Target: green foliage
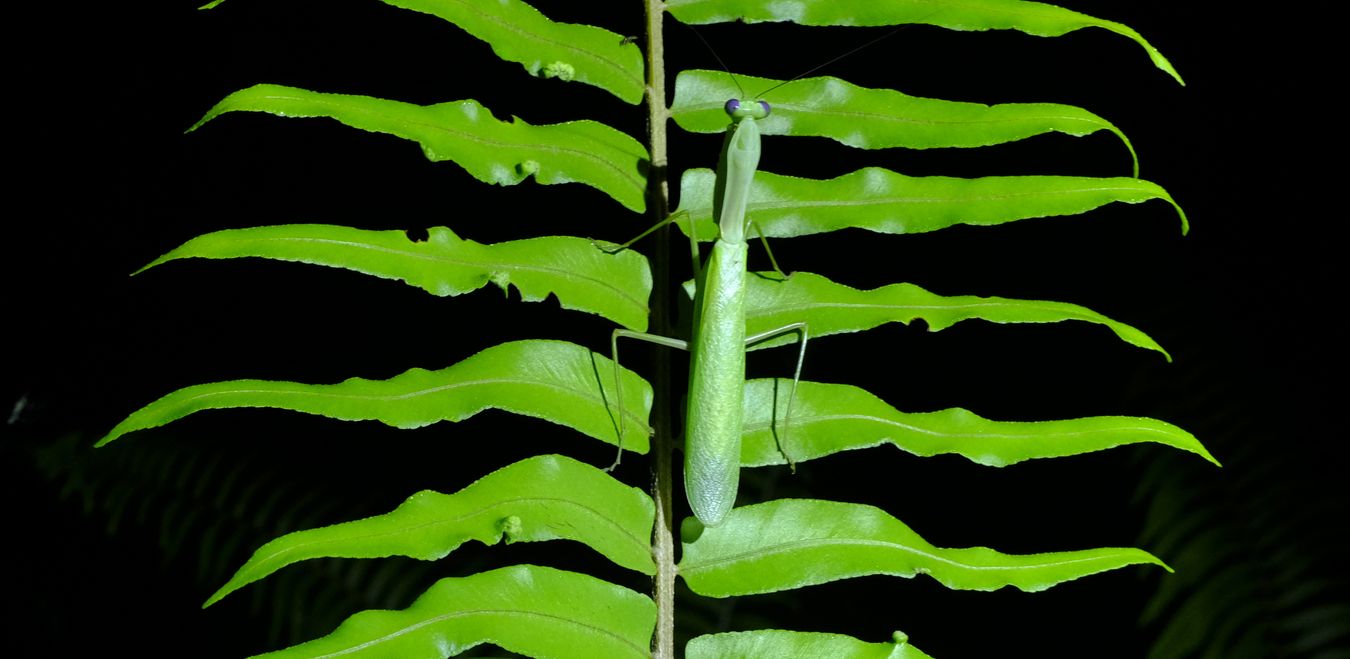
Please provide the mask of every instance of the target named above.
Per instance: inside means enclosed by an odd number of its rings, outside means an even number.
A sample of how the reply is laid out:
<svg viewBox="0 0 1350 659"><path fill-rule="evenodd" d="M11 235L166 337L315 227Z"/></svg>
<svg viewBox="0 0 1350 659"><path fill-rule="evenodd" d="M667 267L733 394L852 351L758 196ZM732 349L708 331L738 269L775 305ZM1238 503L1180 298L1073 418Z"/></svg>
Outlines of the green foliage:
<svg viewBox="0 0 1350 659"><path fill-rule="evenodd" d="M679 565L681 576L695 593L716 597L765 593L798 588L852 577L879 574L907 577L927 573L948 588L964 590L995 590L1009 585L1028 592L1040 591L1063 582L1133 564L1166 565L1145 551L1129 548L1109 548L1027 555L1008 555L983 547L956 549L937 548L890 515L875 507L829 501L784 499L733 509L724 525L706 529L694 519L687 519L682 530L685 551Z"/></svg>
<svg viewBox="0 0 1350 659"><path fill-rule="evenodd" d="M1099 178L1056 176L1007 176L967 179L948 177L911 177L879 168L866 168L830 180L816 180L758 172L751 188L747 214L766 237L787 238L855 228L887 234L909 234L929 232L961 224L992 226L1025 219L1080 214L1113 202L1138 203L1159 198L1172 204L1181 218L1183 234L1188 228L1186 217L1167 192L1155 184L1136 178ZM695 224L695 235L701 240L710 240L717 235L713 221L714 171L707 169L686 169L679 184L682 193L680 207ZM841 198L858 199L858 203L842 206L830 202ZM688 220L680 220L680 227L687 232Z"/></svg>
<svg viewBox="0 0 1350 659"><path fill-rule="evenodd" d="M329 635L267 656L447 657L484 643L541 658L672 655L673 593L661 581L677 567L668 545L671 519L656 503L670 500L675 475L658 466L651 496L570 458L543 455L504 467L452 496L422 491L383 515L284 535L263 545L207 604L296 562L318 557L442 559L469 540L487 543L565 539L587 545L621 566L658 577L650 597L589 575L526 564L440 580L404 610L358 612ZM552 21L522 2L385 1L389 4L450 21L534 75L595 85L630 103L653 92L651 145L591 119L539 126L497 119L475 99L427 105L261 84L227 95L192 130L234 110L333 119L349 126L417 142L430 161L451 160L479 181L498 184L582 182L636 213L665 209L665 151L665 117L692 133L725 130L724 100L741 95L732 77L718 71L679 72L674 106L663 108L664 79L646 80L638 48L613 32ZM113 428L98 445L209 409L268 407L408 428L467 418L490 408L540 418L624 449L646 454L650 435L672 424L652 419L653 389L638 375L583 347L558 340L504 342L438 371L416 368L386 380L352 378L336 385L241 380L184 387L146 406ZM1107 548L1013 555L983 547L937 548L881 507L823 500L781 499L735 508L716 529L686 519L678 573L693 592L716 598L791 590L864 575L931 576L948 589L1040 591L1066 581L1131 565L1167 566L1143 549ZM595 314L629 329L646 330L652 279L646 256L605 243L560 235L484 246L437 226L423 242L401 232L299 224L215 232L191 240L146 267L183 259L256 257L321 265L392 279L442 297L513 284L527 302L555 296L564 308ZM962 409L906 414L857 387L803 381L795 387L758 379L745 383L742 466L779 464L890 443L918 457L952 453L988 467L1091 452L1128 444L1157 443L1216 461L1193 436L1165 422L1126 416L1030 422L993 422ZM914 178L875 167L819 181L762 173L751 187L749 217L770 237L802 236L853 228L899 235L1082 213L1109 203L1163 199L1185 216L1163 187L1135 178L1056 177ZM825 77L796 80L773 90L776 110L761 123L764 135L819 136L861 149L989 146L1054 132L1078 136L1106 130L1134 150L1119 128L1085 109L1051 103L983 104L920 98ZM922 319L932 331L975 318L997 323L1088 322L1104 326L1130 345L1168 354L1142 331L1077 305L1051 301L936 295L910 282L861 291L800 271L786 278L751 276L744 318L748 335L805 322L813 338ZM1095 25L1136 40L1162 70L1181 80L1157 51L1129 27L1036 2L979 0L935 8L931 2L676 0L665 5L685 23L791 21L807 25L882 25L925 23L960 30L1012 29L1048 37ZM833 634L765 630L704 635L689 642L688 656L926 657L897 632L891 643L871 643ZM681 179L681 202L700 239L712 239L713 180L706 169ZM768 90L778 80L735 76L748 91ZM657 437L658 464L670 465L671 437ZM664 58L660 34L649 40L650 62ZM488 438L469 437L464 445L493 447Z"/></svg>
<svg viewBox="0 0 1350 659"><path fill-rule="evenodd" d="M367 611L352 616L329 636L261 656L273 659L312 658L338 656L428 659L452 656L486 642L530 656L564 659L588 659L594 657L644 657L656 618L652 601L639 593L588 576L539 566L521 565L438 581L406 609L399 611Z"/></svg>
<svg viewBox="0 0 1350 659"><path fill-rule="evenodd" d="M532 7L518 0L500 0L490 3L469 3L444 0L383 0L390 5L440 17L491 45L497 56L504 60L521 63L530 74L589 84L605 89L626 102L636 104L642 100L644 81L641 53L635 44L625 42L621 35L594 26L560 23L550 20Z"/></svg>
<svg viewBox="0 0 1350 659"><path fill-rule="evenodd" d="M1046 103L989 105L918 98L889 89L866 89L832 77L806 78L789 82L736 74L733 80L723 71L683 71L677 76L675 101L670 114L680 127L692 132L721 132L727 125L722 107L726 99L740 96L742 88L757 94L773 88L774 112L758 122L762 135L820 136L860 149L967 147L989 146L1054 132L1080 137L1104 130L1117 135L1133 155L1133 147L1123 133L1110 123L1096 115L1076 107Z"/></svg>
<svg viewBox="0 0 1350 659"><path fill-rule="evenodd" d="M402 231L369 231L340 226L296 224L215 232L197 237L148 264L141 272L170 261L186 258L215 259L257 257L343 268L378 277L399 280L438 296L454 296L477 290L491 282L505 290L510 284L518 288L524 301L540 301L553 294L564 308L594 313L634 330L646 329L651 276L645 259L633 252L596 250L594 242L562 235L488 245L462 239L445 227L431 227L425 240L412 240Z"/></svg>
<svg viewBox="0 0 1350 659"><path fill-rule="evenodd" d="M746 382L741 466L750 467L784 464L784 453L798 463L843 451L875 447L887 443L920 457L954 453L979 464L1000 467L1031 459L1075 455L1135 443L1154 442L1199 455L1217 465L1217 461L1189 432L1155 419L1132 417L1101 417L1032 422L990 421L961 408L924 413L904 413L858 387L801 381L796 388L790 420L774 401L784 400L791 389L791 381L759 379ZM769 416L776 410L777 418Z"/></svg>
<svg viewBox="0 0 1350 659"><path fill-rule="evenodd" d="M86 436L72 435L41 445L33 455L42 477L92 517L106 519L105 530L108 534L153 536L165 565L182 565L196 590L205 593L225 582L256 547L295 527L306 528L368 512L361 501L351 498L348 484L304 477L267 447L201 441L202 437L166 429L158 442L140 442L129 450L95 450ZM435 564L385 561L330 561L319 569L289 571L259 584L243 597L253 611L252 621L273 645L301 642L330 631L353 611L404 605L436 578Z"/></svg>
<svg viewBox="0 0 1350 659"><path fill-rule="evenodd" d="M711 634L698 637L688 644L685 655L690 659L710 659L724 657L829 657L841 659L932 659L927 655L908 643L905 634L897 632L891 643L866 643L843 635L772 630Z"/></svg>
<svg viewBox="0 0 1350 659"><path fill-rule="evenodd" d="M1300 428L1282 428L1275 424L1255 426L1251 416L1230 398L1210 397L1187 404L1220 421L1208 442L1223 450L1229 478L1216 478L1195 463L1148 462L1135 495L1146 515L1139 539L1167 555L1178 574L1161 582L1140 614L1140 624L1153 633L1148 659L1257 659L1267 657L1307 659L1345 656L1350 640L1350 573L1344 570L1338 521L1350 517L1350 502L1337 494L1344 489L1343 480L1314 477L1333 456L1315 448L1320 437ZM1245 366L1227 357L1237 348L1207 344L1199 358L1230 380ZM1311 450L1273 451L1252 440L1253 436L1270 435ZM1149 392L1164 399L1166 392Z"/></svg>
<svg viewBox="0 0 1350 659"><path fill-rule="evenodd" d="M225 113L239 111L265 112L286 117L328 117L360 130L390 134L419 143L429 161L453 161L482 182L513 186L530 177L542 185L579 182L601 190L628 208L641 213L644 207L646 151L637 141L622 132L593 121L577 121L536 127L519 120L503 123L476 101L469 100L425 106L364 96L323 93L264 83L227 95L189 130L195 130Z"/></svg>
<svg viewBox="0 0 1350 659"><path fill-rule="evenodd" d="M1167 355L1165 350L1141 331L1080 306L1061 302L966 296L947 297L936 295L911 284L896 284L872 290L862 291L832 282L818 275L800 272L780 281L767 274L750 278L746 304L747 333L753 334L782 326L788 322L807 321L815 336L866 330L891 322L907 323L921 318L931 331L939 331L964 320L979 319L997 323L1042 323L1075 320L1104 325L1127 343ZM771 339L756 347L780 345L786 341Z"/></svg>
<svg viewBox="0 0 1350 659"><path fill-rule="evenodd" d="M394 511L376 517L288 534L261 546L233 578L206 602L207 607L235 590L298 561L321 557L372 558L400 555L425 560L441 559L469 539L492 545L505 536L508 542L534 542L565 538L584 543L624 567L650 574L654 571L648 543L654 516L652 501L639 490L624 485L599 470L566 457L553 455L531 458L506 467L484 477L453 496L427 491L415 494Z"/></svg>
<svg viewBox="0 0 1350 659"><path fill-rule="evenodd" d="M520 341L491 347L451 367L435 371L414 369L383 382L354 378L339 384L322 385L254 380L231 381L192 386L171 393L133 413L98 442L100 447L130 432L157 427L203 410L248 407L267 407L292 410L349 421L374 420L399 428L418 428L440 421L460 421L492 407L549 420L606 442L616 443L618 425L609 408L616 393L613 376L618 372L626 381L621 409L626 418L623 448L646 453L648 432L644 423L651 404L651 391L644 381L627 369L616 370L610 360L574 344L556 341Z"/></svg>
<svg viewBox="0 0 1350 659"><path fill-rule="evenodd" d="M973 0L937 5L928 0L894 0L882 3L862 2L833 2L829 0L807 0L802 2L784 3L771 0L671 0L665 4L670 12L683 23L704 24L737 20L749 23L772 21L789 21L805 25L826 26L838 25L871 26L906 24L930 24L956 30L1011 29L1038 36L1058 36L1087 27L1099 27L1132 39L1144 48L1155 65L1180 82L1181 78L1169 62L1134 30L1119 23L1100 19L1052 5L1024 0Z"/></svg>

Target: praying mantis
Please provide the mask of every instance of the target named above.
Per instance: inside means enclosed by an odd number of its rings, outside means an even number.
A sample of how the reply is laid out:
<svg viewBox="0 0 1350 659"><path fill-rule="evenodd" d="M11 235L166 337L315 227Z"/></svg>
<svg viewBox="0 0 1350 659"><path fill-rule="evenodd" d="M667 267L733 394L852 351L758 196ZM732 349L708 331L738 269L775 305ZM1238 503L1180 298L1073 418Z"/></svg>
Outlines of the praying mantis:
<svg viewBox="0 0 1350 659"><path fill-rule="evenodd" d="M751 224L745 215L749 192L761 153L760 131L755 121L767 117L772 108L766 101L727 100L725 110L732 122L725 136L719 161L714 199L714 219L720 231L706 263L699 267L696 248L694 263L697 286L692 336L690 342L618 328L612 333L611 348L616 371L618 367L617 339L625 336L692 352L687 406L686 410L684 478L687 499L696 518L707 527L719 526L735 503L739 482L746 347L788 333L797 333L800 346L792 392L788 395L787 416L791 415L791 403L799 378L809 332L806 322L799 322L746 337L745 318L747 235ZM691 241L698 243L691 227Z"/></svg>
<svg viewBox="0 0 1350 659"><path fill-rule="evenodd" d="M691 341L687 341L619 328L611 334L611 352L618 384L618 339L623 336L692 352L686 411L684 477L687 501L699 522L708 527L719 526L734 505L739 483L746 348L761 342L790 333L798 334L799 351L784 419L790 419L810 331L806 322L797 322L746 337L745 317L747 234L753 223L745 216L750 190L761 154L760 132L756 121L768 117L772 107L764 100L729 99L723 106L731 122L725 135L717 169L714 196L714 220L719 232L707 262L699 264L695 223L689 223L696 287ZM886 39L908 25L903 25L765 91L759 97ZM785 447L784 437L775 431L778 447L789 467L795 471L795 464ZM677 217L673 215L617 249L623 249ZM761 231L757 231L776 273L787 279L775 261ZM623 418L620 414L619 438L623 438ZM622 456L621 440L617 455Z"/></svg>

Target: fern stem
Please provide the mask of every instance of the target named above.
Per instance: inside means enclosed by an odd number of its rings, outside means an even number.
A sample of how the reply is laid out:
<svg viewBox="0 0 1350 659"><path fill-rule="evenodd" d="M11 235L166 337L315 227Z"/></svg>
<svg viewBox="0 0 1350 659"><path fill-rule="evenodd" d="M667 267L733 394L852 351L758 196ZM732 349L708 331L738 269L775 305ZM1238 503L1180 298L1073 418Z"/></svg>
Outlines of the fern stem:
<svg viewBox="0 0 1350 659"><path fill-rule="evenodd" d="M671 359L664 357L657 360L654 378L652 492L656 505L653 548L657 569L653 584L653 597L657 606L657 624L651 648L655 659L674 659L674 603L675 551L673 535L673 452L671 390ZM650 164L647 207L654 223L665 218L668 212L669 196L666 131L669 114L665 91L664 46L662 29L664 6L660 0L646 0L647 33L647 96ZM655 233L650 261L653 272L653 290L649 326L657 335L672 336L669 308L671 284L670 259L670 231L667 225Z"/></svg>

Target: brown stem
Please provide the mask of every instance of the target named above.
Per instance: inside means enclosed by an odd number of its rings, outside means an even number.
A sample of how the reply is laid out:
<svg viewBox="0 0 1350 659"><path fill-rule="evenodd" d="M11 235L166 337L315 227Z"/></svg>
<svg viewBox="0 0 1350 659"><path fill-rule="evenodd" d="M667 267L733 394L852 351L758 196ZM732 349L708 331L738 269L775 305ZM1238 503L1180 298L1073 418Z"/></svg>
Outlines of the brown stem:
<svg viewBox="0 0 1350 659"><path fill-rule="evenodd" d="M671 359L657 359L653 383L655 391L653 428L652 495L657 506L652 547L657 569L653 585L653 595L657 608L657 624L651 647L653 656L659 659L674 659L674 612L675 550L673 532L673 452L671 390ZM660 0L647 0L647 77L646 94L648 117L650 160L648 178L648 212L656 224L668 214L669 192L666 163L666 127L669 114L665 94L664 47L662 27L664 6ZM669 311L671 283L669 248L669 227L664 227L655 232L652 251L653 289L649 331L666 336L673 334Z"/></svg>

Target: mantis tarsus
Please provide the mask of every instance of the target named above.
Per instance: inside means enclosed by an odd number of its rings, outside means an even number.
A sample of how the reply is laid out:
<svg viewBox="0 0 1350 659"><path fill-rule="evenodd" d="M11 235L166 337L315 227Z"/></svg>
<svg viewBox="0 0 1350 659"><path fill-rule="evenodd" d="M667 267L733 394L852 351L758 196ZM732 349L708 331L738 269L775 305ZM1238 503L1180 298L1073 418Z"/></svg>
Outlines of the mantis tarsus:
<svg viewBox="0 0 1350 659"><path fill-rule="evenodd" d="M805 323L796 323L749 337L745 335L746 237L750 224L745 215L749 190L761 154L760 133L755 121L769 115L770 105L763 100L748 104L733 98L724 106L732 122L725 137L718 168L713 212L720 233L701 273L695 249L695 278L698 283L691 342L620 329L613 332L612 349L617 370L617 338L631 337L692 352L686 420L684 474L686 494L696 518L707 527L720 524L734 504L739 481L746 346L793 331L799 335L800 347L793 388L798 380L809 332ZM788 395L788 410L790 416L792 394Z"/></svg>

